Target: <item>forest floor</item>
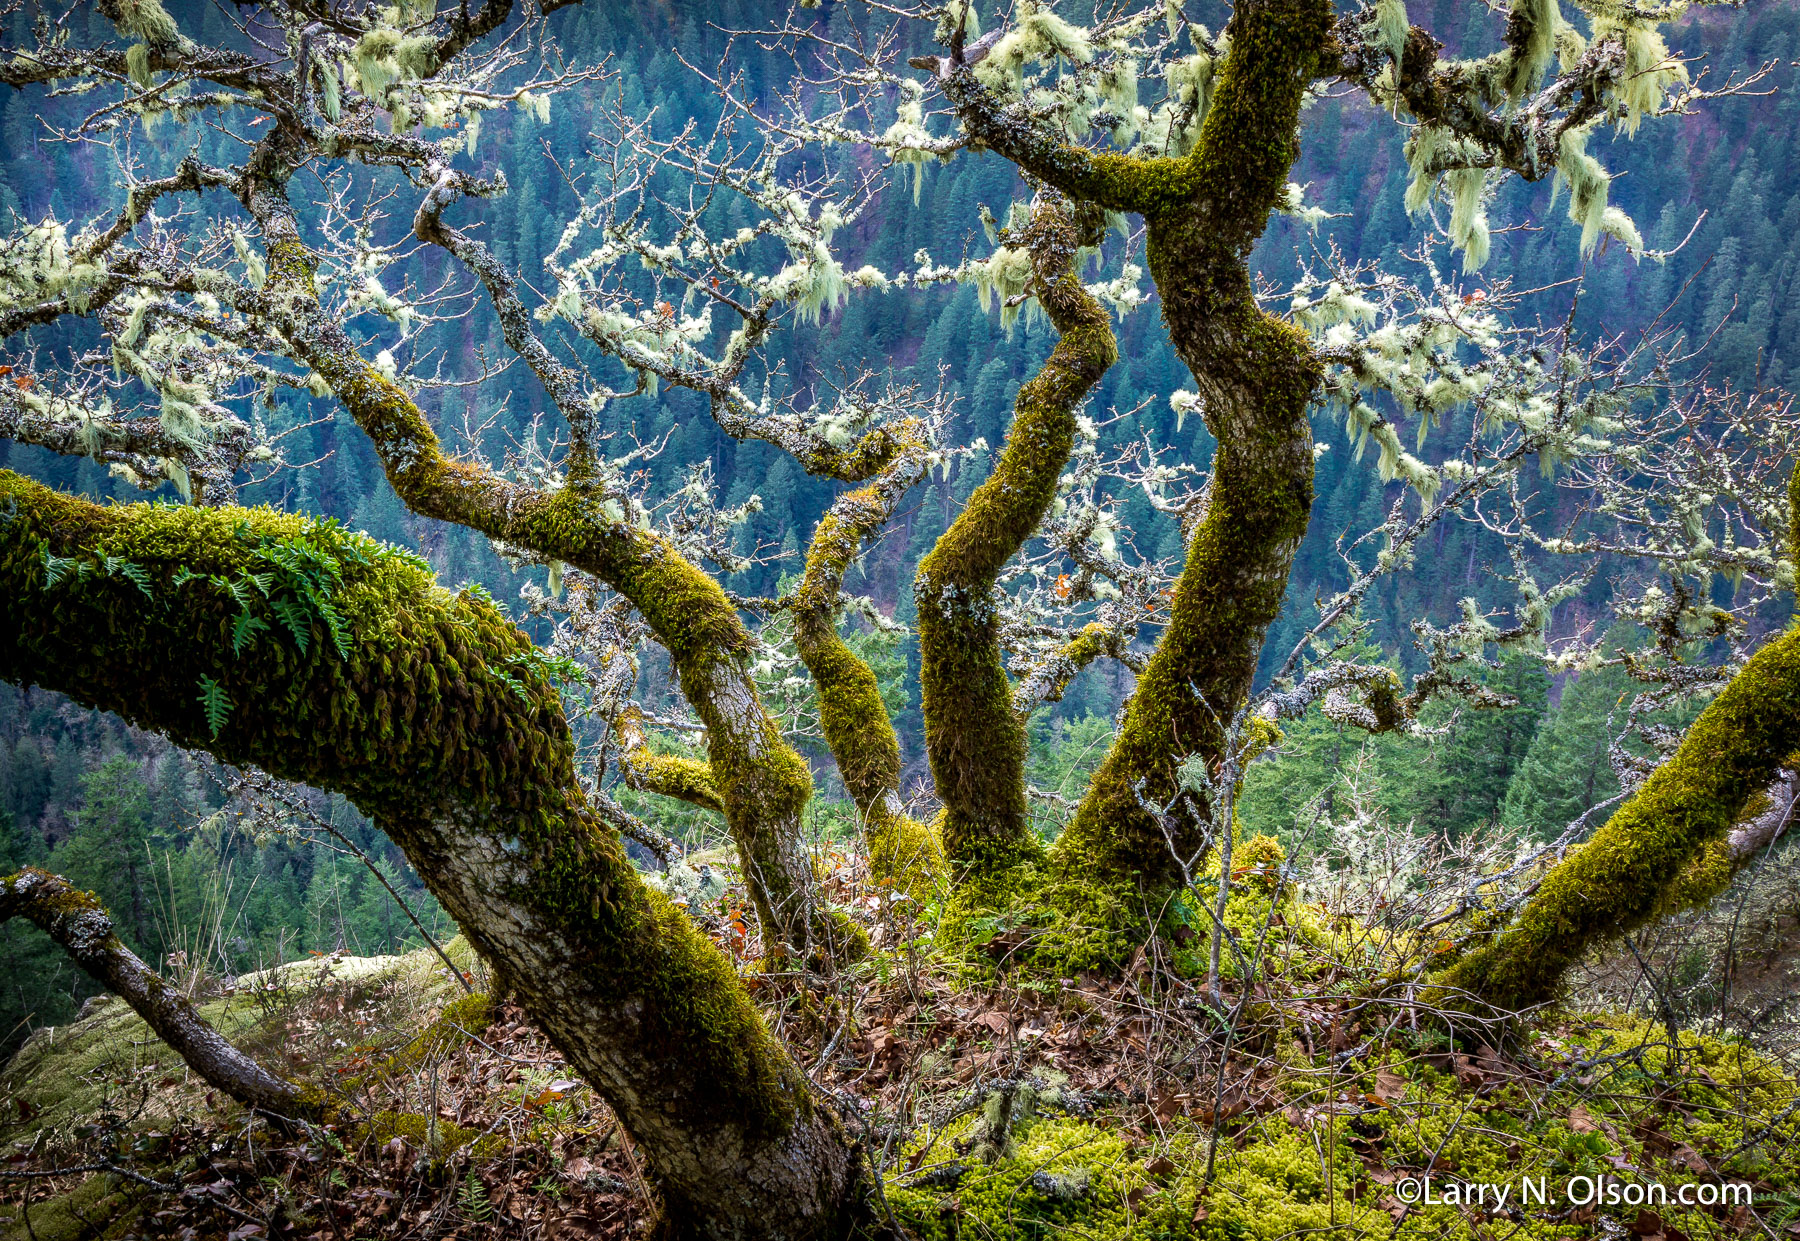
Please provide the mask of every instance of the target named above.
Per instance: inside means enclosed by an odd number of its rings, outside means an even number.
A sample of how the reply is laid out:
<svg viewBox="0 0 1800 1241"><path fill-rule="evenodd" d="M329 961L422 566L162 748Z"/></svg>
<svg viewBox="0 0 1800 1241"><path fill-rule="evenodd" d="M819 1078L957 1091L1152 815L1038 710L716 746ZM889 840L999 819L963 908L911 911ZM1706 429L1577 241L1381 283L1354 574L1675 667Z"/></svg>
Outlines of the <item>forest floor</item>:
<svg viewBox="0 0 1800 1241"><path fill-rule="evenodd" d="M934 957L928 939L855 883L854 865L834 876L838 897L868 919L882 953L834 978L757 973L755 938L729 883L693 895L698 919L739 962L768 1017L868 1151L881 1176L875 1214L892 1233L919 1238L1292 1238L1314 1233L1403 1238L1607 1237L1638 1241L1800 1236L1800 1091L1789 1067L1740 1040L1703 1036L1631 1015L1543 1012L1503 1036L1466 1033L1455 1045L1414 1001L1378 984L1384 946L1341 920L1278 916L1263 978L1248 990L1227 980L1217 995L1166 951L1142 952L1121 977L1043 978ZM93 1238L621 1238L642 1235L655 1209L630 1138L515 1006L472 996L431 952L405 958L326 957L243 978L202 1010L274 1070L320 1086L336 1105L332 1123L283 1132L209 1092L118 1000L95 1001L72 1026L36 1034L0 1078L0 1238ZM480 963L457 940L450 949L471 988L483 986ZM985 945L997 963L1020 944L1010 932Z"/></svg>

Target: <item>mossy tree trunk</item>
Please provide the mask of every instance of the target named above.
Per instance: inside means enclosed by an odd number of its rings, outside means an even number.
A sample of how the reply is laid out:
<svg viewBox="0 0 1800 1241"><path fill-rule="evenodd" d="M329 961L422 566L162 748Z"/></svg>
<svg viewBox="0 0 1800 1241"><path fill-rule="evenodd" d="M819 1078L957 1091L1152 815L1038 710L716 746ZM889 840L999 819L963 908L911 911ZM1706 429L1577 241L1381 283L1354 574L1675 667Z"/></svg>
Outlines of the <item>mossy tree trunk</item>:
<svg viewBox="0 0 1800 1241"><path fill-rule="evenodd" d="M1437 979L1451 1003L1472 1003L1482 1011L1517 1012L1555 999L1567 970L1593 947L1631 931L1670 909L1717 894L1741 860L1732 856L1728 838L1751 799L1769 787L1800 747L1800 631L1797 627L1762 648L1696 720L1677 749L1581 848L1552 870L1520 915L1495 941L1466 955Z"/></svg>
<svg viewBox="0 0 1800 1241"><path fill-rule="evenodd" d="M1307 409L1323 372L1302 331L1256 306L1247 262L1251 248L1284 195L1302 99L1328 41L1332 10L1324 0L1247 0L1236 7L1228 29L1231 44L1194 151L1185 157L1140 159L1077 148L1005 111L965 66L939 61L939 76L969 134L1070 195L1143 216L1147 229L1147 257L1172 343L1196 381L1205 423L1218 441L1206 514L1191 537L1165 632L1138 681L1121 730L1052 856L1052 870L1075 892L1107 887L1133 895L1110 908L1154 908L1180 878L1169 844L1144 802L1163 803L1174 794L1176 768L1186 755L1221 759L1227 724L1248 695L1267 629L1279 613L1295 553L1306 529L1312 497L1313 457ZM1185 838L1176 846L1190 854L1198 841Z"/></svg>
<svg viewBox="0 0 1800 1241"><path fill-rule="evenodd" d="M1295 554L1307 529L1313 492L1313 439L1307 413L1323 371L1302 331L1256 306L1248 265L1249 252L1285 191L1287 173L1298 154L1295 132L1301 101L1329 27L1331 9L1317 0L1274 0L1237 8L1230 27L1231 48L1195 150L1144 206L1148 262L1174 348L1195 378L1205 424L1217 440L1206 511L1190 539L1165 630L1130 700L1123 726L1056 850L1053 868L1067 876L1098 874L1117 883L1136 881L1157 897L1180 882L1179 868L1161 827L1142 803L1163 804L1175 793L1175 769L1186 754L1220 760L1231 716L1248 697L1268 628L1279 614ZM1198 842L1182 838L1175 847L1190 857Z"/></svg>
<svg viewBox="0 0 1800 1241"><path fill-rule="evenodd" d="M589 572L632 602L668 651L684 694L707 729L709 777L739 852L740 862L770 952L814 959L846 951L844 926L817 903L800 820L812 790L810 771L763 708L748 666L755 642L718 583L659 535L608 513L608 488L577 464L564 487L548 492L516 484L478 466L447 458L426 418L407 393L364 360L339 323L321 310L313 284L314 261L303 241L283 186L273 173L239 193L263 229L269 275L258 316L279 325L300 359L318 372L371 440L389 480L408 508L421 515L449 521ZM500 315L512 346L541 370L558 365L524 336L524 316L505 314Z"/></svg>
<svg viewBox="0 0 1800 1241"><path fill-rule="evenodd" d="M714 1237L815 1238L840 1231L855 1196L855 1159L835 1118L814 1103L803 1074L765 1028L728 962L677 908L639 881L620 842L587 805L573 771L574 748L555 685L536 666L530 640L477 593L448 594L411 560L357 534L266 510L94 505L0 471L0 680L43 685L221 758L346 795L403 848L422 878L575 1070L594 1085L647 1155L669 1220L677 1231ZM275 574L273 590L286 590L281 564L311 563L329 586L304 648L269 614L270 628L239 648L233 641L243 606L230 588L252 573Z"/></svg>
<svg viewBox="0 0 1800 1241"><path fill-rule="evenodd" d="M895 432L906 445L877 479L838 498L822 518L809 545L804 573L791 603L796 646L817 687L821 727L846 788L863 821L872 878L921 903L934 895L944 875L941 842L928 827L906 814L900 798L901 757L899 743L873 671L844 641L838 630L837 605L843 577L864 542L884 528L909 490L925 476L930 447L920 426Z"/></svg>
<svg viewBox="0 0 1800 1241"><path fill-rule="evenodd" d="M121 998L207 1083L240 1103L287 1117L304 1117L316 1110L298 1087L268 1072L218 1033L180 992L171 987L120 939L108 913L93 894L76 889L63 878L32 867L0 880L0 924L16 916L28 919L58 944L93 979Z"/></svg>
<svg viewBox="0 0 1800 1241"><path fill-rule="evenodd" d="M1054 499L1056 485L1073 446L1078 407L1118 355L1106 312L1080 282L1073 270L1078 247L1098 241L1100 213L1046 197L1038 203L1021 240L1033 263L1032 291L1061 336L1038 373L1021 387L1001 460L923 561L915 579L926 745L938 796L944 807L940 822L943 845L961 884L978 894L1039 853L1029 825L1024 775L1027 746L1024 724L1013 708L1013 690L1002 661L999 609L993 586L1002 567L1033 533Z"/></svg>

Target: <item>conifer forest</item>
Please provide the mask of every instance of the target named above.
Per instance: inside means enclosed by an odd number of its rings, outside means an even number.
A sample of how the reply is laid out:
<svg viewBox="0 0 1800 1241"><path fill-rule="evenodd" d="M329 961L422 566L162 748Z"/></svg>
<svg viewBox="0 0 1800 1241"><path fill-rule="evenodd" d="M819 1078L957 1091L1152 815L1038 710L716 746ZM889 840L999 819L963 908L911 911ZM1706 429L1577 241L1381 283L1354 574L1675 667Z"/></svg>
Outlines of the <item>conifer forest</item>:
<svg viewBox="0 0 1800 1241"><path fill-rule="evenodd" d="M0 0L0 1240L656 1241L1783 1241L1800 1236L1800 728L1800 3L1767 0Z"/></svg>

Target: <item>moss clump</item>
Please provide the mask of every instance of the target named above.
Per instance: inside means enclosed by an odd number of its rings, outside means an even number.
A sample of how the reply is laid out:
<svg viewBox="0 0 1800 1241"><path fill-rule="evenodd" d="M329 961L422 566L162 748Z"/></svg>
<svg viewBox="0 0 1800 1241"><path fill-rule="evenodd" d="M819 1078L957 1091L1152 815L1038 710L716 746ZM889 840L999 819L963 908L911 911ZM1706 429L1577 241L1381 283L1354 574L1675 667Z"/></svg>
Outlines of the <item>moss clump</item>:
<svg viewBox="0 0 1800 1241"><path fill-rule="evenodd" d="M381 1145L398 1138L420 1151L437 1167L451 1156L466 1149L469 1160L479 1162L505 1154L509 1144L508 1136L500 1134L487 1134L434 1117L383 1110L374 1114L358 1136L376 1145Z"/></svg>
<svg viewBox="0 0 1800 1241"><path fill-rule="evenodd" d="M486 994L471 994L449 1004L435 1020L384 1062L376 1072L376 1077L391 1077L409 1073L420 1066L440 1059L453 1050L466 1045L472 1035L477 1035L489 1025L493 1014L493 1003Z"/></svg>
<svg viewBox="0 0 1800 1241"><path fill-rule="evenodd" d="M91 1177L72 1190L49 1200L32 1203L28 1208L19 1202L0 1208L0 1237L7 1241L89 1241L93 1238L127 1235L121 1232L138 1214L135 1204L145 1195L143 1189L110 1173Z"/></svg>
<svg viewBox="0 0 1800 1241"><path fill-rule="evenodd" d="M1062 1235L1116 1238L1180 1236L1182 1207L1177 1199L1158 1204L1153 1197L1134 1210L1127 1200L1132 1191L1153 1185L1118 1134L1076 1120L1026 1117L1014 1121L1006 1154L987 1164L975 1155L985 1114L958 1121L936 1137L912 1177L890 1185L885 1192L897 1218L921 1241L949 1241L961 1237L1046 1237ZM918 1154L922 1143L916 1140L906 1154Z"/></svg>

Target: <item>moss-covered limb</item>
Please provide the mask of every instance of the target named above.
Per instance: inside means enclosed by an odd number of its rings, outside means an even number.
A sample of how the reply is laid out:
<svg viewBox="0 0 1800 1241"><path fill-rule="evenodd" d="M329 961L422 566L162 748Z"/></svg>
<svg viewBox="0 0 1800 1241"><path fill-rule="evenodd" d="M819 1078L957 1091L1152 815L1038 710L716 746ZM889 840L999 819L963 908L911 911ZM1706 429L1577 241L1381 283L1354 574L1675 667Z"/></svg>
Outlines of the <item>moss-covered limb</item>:
<svg viewBox="0 0 1800 1241"><path fill-rule="evenodd" d="M0 680L46 686L230 762L347 795L395 841L497 975L649 1153L668 1210L723 1235L823 1236L842 1224L855 1164L836 1122L812 1103L803 1075L765 1028L727 961L678 909L642 884L617 838L584 801L574 770L574 748L556 686L538 669L529 640L479 592L447 593L415 559L332 525L263 509L211 510L164 505L98 506L0 471ZM304 645L257 604L269 630L234 644L242 606L231 586L274 560L334 564L327 597L342 634L317 617Z"/></svg>
<svg viewBox="0 0 1800 1241"><path fill-rule="evenodd" d="M1725 836L1711 839L1694 854L1663 893L1653 916L1659 917L1705 906L1723 894L1741 871L1762 861L1768 850L1786 835L1800 809L1800 773L1784 769L1773 783L1746 804L1739 819Z"/></svg>
<svg viewBox="0 0 1800 1241"><path fill-rule="evenodd" d="M941 827L945 853L963 864L1035 852L1024 792L1025 731L1013 709L1011 687L1003 665L994 583L1001 568L1033 533L1052 501L1076 431L1076 409L1118 354L1106 313L1073 274L1074 256L1084 234L1068 207L1044 199L1036 209L1023 237L1034 268L1033 290L1061 336L1042 368L1020 389L1005 448L994 469L920 565L915 581L921 660L921 683L927 747L937 793L944 805Z"/></svg>
<svg viewBox="0 0 1800 1241"><path fill-rule="evenodd" d="M1210 232L1209 248L1246 255L1266 226L1270 214L1284 199L1287 177L1298 154L1297 124L1300 106L1329 38L1332 10L1327 0L1258 0L1236 6L1227 30L1231 44L1185 175L1170 178L1163 196L1146 211L1146 216L1172 214L1203 217L1189 222ZM1162 276L1156 279L1159 295L1168 296ZM1238 301L1235 289L1221 290L1233 304ZM1172 281L1178 292L1196 282ZM1180 312L1165 309L1166 320Z"/></svg>
<svg viewBox="0 0 1800 1241"><path fill-rule="evenodd" d="M709 765L769 947L808 956L833 923L814 897L811 867L801 836L801 815L813 787L807 763L786 742L760 702L748 665L755 642L717 582L655 532L622 520L622 501L591 477L575 476L560 490L542 491L502 478L483 467L447 457L423 413L405 391L363 359L341 326L320 309L312 280L314 260L299 236L297 222L278 186L251 187L245 199L264 230L269 273L262 312L277 322L301 358L316 370L368 435L398 496L416 513L459 524L587 571L631 601L669 652L684 693L708 731Z"/></svg>
<svg viewBox="0 0 1800 1241"><path fill-rule="evenodd" d="M808 550L804 574L790 604L798 650L818 689L822 729L844 783L866 827L871 875L922 902L934 893L942 878L942 848L930 829L905 814L899 796L901 761L899 743L871 668L846 645L838 630L837 603L844 574L862 546L889 522L905 495L925 475L931 445L916 421L897 430L911 429L910 439L875 480L838 498L820 521Z"/></svg>
<svg viewBox="0 0 1800 1241"><path fill-rule="evenodd" d="M711 811L723 813L723 804L709 766L701 761L656 753L651 749L640 712L632 706L615 723L614 728L621 747L619 765L626 783L632 788L678 799Z"/></svg>
<svg viewBox="0 0 1800 1241"><path fill-rule="evenodd" d="M1138 682L1118 737L1054 852L1053 872L1071 882L1083 877L1121 889L1147 889L1152 907L1181 880L1163 831L1139 798L1161 805L1174 794L1176 766L1190 753L1222 758L1226 723L1248 694L1267 627L1279 613L1295 551L1305 533L1312 499L1312 437L1306 414L1322 370L1301 331L1257 308L1245 259L1284 187L1303 93L1328 30L1331 8L1320 0L1265 0L1237 7L1231 25L1231 48L1194 154L1194 200L1148 216L1147 256L1172 342L1195 379L1207 425L1219 442L1204 512L1189 541L1187 560L1173 594L1169 623ZM1199 841L1186 839L1178 845L1191 856Z"/></svg>
<svg viewBox="0 0 1800 1241"><path fill-rule="evenodd" d="M1768 786L1800 745L1800 629L1793 629L1760 649L1697 719L1676 751L1584 846L1551 871L1514 923L1494 942L1468 954L1437 980L1446 988L1465 992L1493 1010L1518 1011L1554 998L1566 969L1592 946L1644 924L1664 908L1670 889L1710 842L1725 840L1749 800Z"/></svg>
<svg viewBox="0 0 1800 1241"><path fill-rule="evenodd" d="M23 916L49 935L88 975L120 997L205 1081L244 1105L288 1116L304 1116L313 1111L296 1086L270 1073L220 1035L180 992L170 987L121 941L106 910L91 893L80 891L58 876L31 867L0 880L0 922Z"/></svg>
<svg viewBox="0 0 1800 1241"><path fill-rule="evenodd" d="M948 57L914 59L913 65L933 71L944 94L952 102L965 133L975 141L995 151L1037 179L1072 198L1117 211L1145 212L1161 201L1192 172L1186 160L1166 157L1143 159L1115 153L1092 151L1074 144L1049 127L1031 119L1020 102L1008 103L980 82L969 63Z"/></svg>
<svg viewBox="0 0 1800 1241"><path fill-rule="evenodd" d="M1095 660L1104 656L1135 663L1129 649L1134 629L1128 630L1123 626L1094 621L1085 625L1021 679L1014 689L1013 704L1014 712L1024 719L1042 703L1059 701L1073 678Z"/></svg>

